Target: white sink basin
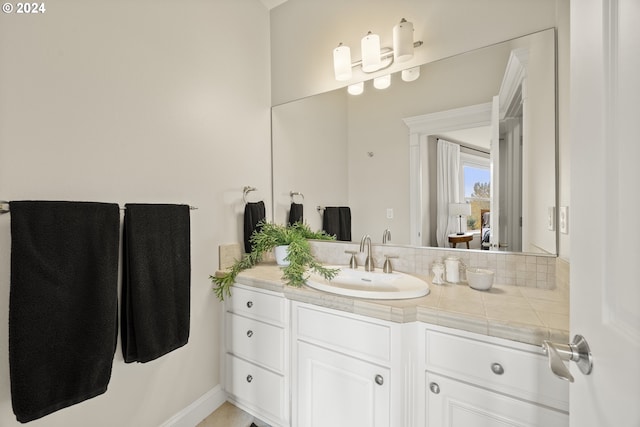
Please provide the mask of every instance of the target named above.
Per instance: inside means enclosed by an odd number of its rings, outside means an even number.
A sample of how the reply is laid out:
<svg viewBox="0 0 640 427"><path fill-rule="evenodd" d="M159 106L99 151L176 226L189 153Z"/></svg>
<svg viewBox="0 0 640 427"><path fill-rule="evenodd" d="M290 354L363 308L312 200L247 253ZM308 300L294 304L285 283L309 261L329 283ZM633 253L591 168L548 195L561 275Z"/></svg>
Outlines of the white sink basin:
<svg viewBox="0 0 640 427"><path fill-rule="evenodd" d="M352 269L346 266L326 266L330 268L340 270L337 276L330 281L313 272L307 280L307 285L318 290L341 295L373 299L404 299L420 297L429 294L429 288L427 282L411 275L399 272L386 273L376 267L375 271L367 272L361 267L357 269Z"/></svg>

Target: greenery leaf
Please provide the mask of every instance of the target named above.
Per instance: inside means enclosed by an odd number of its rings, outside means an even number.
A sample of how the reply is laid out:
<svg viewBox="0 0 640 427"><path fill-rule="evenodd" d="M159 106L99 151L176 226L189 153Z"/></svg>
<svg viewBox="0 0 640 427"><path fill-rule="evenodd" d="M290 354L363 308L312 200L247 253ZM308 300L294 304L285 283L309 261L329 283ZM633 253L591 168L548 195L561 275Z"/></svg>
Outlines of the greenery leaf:
<svg viewBox="0 0 640 427"><path fill-rule="evenodd" d="M323 231L313 232L307 224L295 223L289 226L280 225L261 221L256 228L250 239L253 250L240 260L236 260L229 271L219 276L209 276L214 286L213 289L218 299L223 300L231 295L230 289L239 273L254 266L260 262L265 254L277 246L289 245L289 253L286 259L290 264L283 268L283 278L289 286L301 287L308 277L307 271L312 270L330 281L339 271L335 269L328 269L317 262L311 253L311 248L308 239L321 240L334 240L335 237L327 234Z"/></svg>

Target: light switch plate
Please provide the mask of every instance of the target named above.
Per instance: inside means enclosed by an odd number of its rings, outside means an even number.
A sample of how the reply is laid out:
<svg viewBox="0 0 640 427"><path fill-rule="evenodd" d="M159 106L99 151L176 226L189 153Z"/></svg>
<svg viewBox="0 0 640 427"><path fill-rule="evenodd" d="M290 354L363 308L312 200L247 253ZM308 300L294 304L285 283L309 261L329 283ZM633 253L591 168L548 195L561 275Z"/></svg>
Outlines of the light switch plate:
<svg viewBox="0 0 640 427"><path fill-rule="evenodd" d="M387 219L393 219L394 215L394 211L393 208L387 208L386 211L386 215Z"/></svg>
<svg viewBox="0 0 640 427"><path fill-rule="evenodd" d="M555 207L553 206L548 208L548 230L551 231L555 231L555 221L556 223L555 217L556 219L555 211Z"/></svg>
<svg viewBox="0 0 640 427"><path fill-rule="evenodd" d="M559 226L560 232L564 234L568 234L568 223L569 219L568 214L568 207L566 206L562 206L564 207L560 207L559 214Z"/></svg>

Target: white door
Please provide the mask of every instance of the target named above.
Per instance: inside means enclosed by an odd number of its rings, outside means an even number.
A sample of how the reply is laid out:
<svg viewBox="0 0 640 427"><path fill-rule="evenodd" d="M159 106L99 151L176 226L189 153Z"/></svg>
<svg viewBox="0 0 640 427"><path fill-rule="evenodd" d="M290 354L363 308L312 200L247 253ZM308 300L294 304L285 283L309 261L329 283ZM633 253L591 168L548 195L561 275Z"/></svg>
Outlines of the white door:
<svg viewBox="0 0 640 427"><path fill-rule="evenodd" d="M570 100L571 178L570 236L571 248L571 333L583 335L589 343L594 360L593 371L587 376L581 374L573 362L571 368L575 381L571 387L570 420L573 427L640 426L640 243L636 237L640 214L640 51L640 0L571 0L571 91Z"/></svg>
<svg viewBox="0 0 640 427"><path fill-rule="evenodd" d="M499 193L500 175L500 154L499 145L500 129L499 96L493 96L491 116L491 134L490 157L490 227L491 231L490 240L490 250L499 250L499 219L500 197Z"/></svg>

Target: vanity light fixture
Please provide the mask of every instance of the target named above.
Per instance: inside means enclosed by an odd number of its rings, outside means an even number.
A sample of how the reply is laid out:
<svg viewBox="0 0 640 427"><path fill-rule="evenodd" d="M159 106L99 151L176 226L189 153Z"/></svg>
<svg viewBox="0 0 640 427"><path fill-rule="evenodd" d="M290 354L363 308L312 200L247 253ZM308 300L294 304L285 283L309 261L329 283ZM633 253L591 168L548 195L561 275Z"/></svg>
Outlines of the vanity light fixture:
<svg viewBox="0 0 640 427"><path fill-rule="evenodd" d="M368 73L372 73L389 67L394 62L405 62L411 60L414 54L414 48L423 45L422 41L413 42L413 24L407 21L403 18L400 23L393 27L393 48L386 47L381 49L380 42L380 36L369 31L361 40L362 59L360 61L350 62L352 68L361 66L363 72ZM350 48L340 43L334 51L334 68L336 76L344 74L345 66L345 62L351 61Z"/></svg>
<svg viewBox="0 0 640 427"><path fill-rule="evenodd" d="M333 52L335 78L339 81L346 81L351 79L353 75L352 69L359 66L364 73L373 73L389 67L395 62L405 62L413 59L414 48L423 45L422 41L413 42L413 24L403 19L393 29L393 48L380 48L380 36L369 31L361 41L362 60L352 62L350 48L340 43ZM419 67L415 67L408 70L403 70L402 77L403 81L413 81L419 77ZM382 76L374 80L374 87L379 88L387 88L390 83L390 76ZM349 93L353 93L349 87ZM360 89L352 89L356 91Z"/></svg>

